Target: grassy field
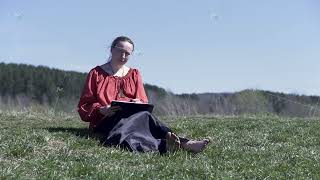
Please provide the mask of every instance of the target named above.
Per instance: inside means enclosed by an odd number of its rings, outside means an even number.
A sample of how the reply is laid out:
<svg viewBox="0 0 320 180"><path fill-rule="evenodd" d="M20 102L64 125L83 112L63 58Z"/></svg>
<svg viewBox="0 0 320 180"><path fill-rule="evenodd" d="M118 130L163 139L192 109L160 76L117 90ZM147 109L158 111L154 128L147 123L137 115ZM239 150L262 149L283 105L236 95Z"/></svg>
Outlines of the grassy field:
<svg viewBox="0 0 320 180"><path fill-rule="evenodd" d="M196 155L182 151L165 155L161 155L154 153L132 153L116 148L104 147L94 138L88 136L87 125L79 119L76 114L58 114L27 112L0 112L0 179L28 179L32 178L45 179L78 178L85 179L192 179L204 179L265 178L269 179L278 178L284 179L298 178L296 179L307 178L320 179L320 119L309 119L285 118L269 115L245 116L234 117L204 116L167 118L160 118L181 135L195 138L210 137L213 141L204 152Z"/></svg>

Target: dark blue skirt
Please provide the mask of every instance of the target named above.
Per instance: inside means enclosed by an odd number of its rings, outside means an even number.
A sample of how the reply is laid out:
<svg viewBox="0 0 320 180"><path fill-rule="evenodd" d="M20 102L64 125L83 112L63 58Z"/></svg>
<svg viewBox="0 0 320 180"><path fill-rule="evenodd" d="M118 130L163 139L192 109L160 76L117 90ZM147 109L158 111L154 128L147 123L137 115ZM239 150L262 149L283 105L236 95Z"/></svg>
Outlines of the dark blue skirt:
<svg viewBox="0 0 320 180"><path fill-rule="evenodd" d="M147 111L144 111L129 115L122 112L118 112L113 116L109 118L104 119L102 123L96 128L96 133L98 133L101 138L101 142L105 145L112 146L119 146L128 150L138 152L151 152L149 151L158 152L161 154L167 152L166 141L166 134L171 131L165 124L161 122L152 114ZM185 140L183 137L181 140Z"/></svg>

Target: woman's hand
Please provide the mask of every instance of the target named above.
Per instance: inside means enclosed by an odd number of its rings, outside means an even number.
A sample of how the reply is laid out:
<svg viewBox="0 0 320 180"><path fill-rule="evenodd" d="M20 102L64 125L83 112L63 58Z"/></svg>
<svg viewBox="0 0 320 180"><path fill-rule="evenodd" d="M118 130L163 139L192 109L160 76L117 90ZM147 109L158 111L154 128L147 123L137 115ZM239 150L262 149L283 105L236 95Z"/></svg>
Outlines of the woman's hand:
<svg viewBox="0 0 320 180"><path fill-rule="evenodd" d="M132 99L129 101L136 103L141 103L143 102L139 99Z"/></svg>
<svg viewBox="0 0 320 180"><path fill-rule="evenodd" d="M102 106L104 107L100 107L99 112L104 115L106 116L104 117L109 117L113 116L116 112L121 110L121 107L119 106Z"/></svg>

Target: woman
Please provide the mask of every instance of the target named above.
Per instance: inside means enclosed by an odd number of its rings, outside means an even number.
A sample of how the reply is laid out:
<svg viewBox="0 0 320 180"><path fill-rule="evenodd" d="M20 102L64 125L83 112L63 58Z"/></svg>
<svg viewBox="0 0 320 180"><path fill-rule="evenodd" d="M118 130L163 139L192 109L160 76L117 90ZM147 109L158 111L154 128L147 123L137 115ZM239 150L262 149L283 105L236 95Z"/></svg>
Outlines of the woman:
<svg viewBox="0 0 320 180"><path fill-rule="evenodd" d="M90 123L90 128L96 133L102 135L102 142L108 145L119 145L132 151L146 152L149 151L156 151L162 153L181 148L196 153L201 152L210 141L205 139L200 141L186 139L179 137L170 130L167 126L162 123L154 116L150 113L146 111L139 112L132 115L128 115L119 107L110 105L113 100L124 101L129 101L137 103L147 103L148 99L145 92L140 72L136 69L130 68L125 65L129 59L134 50L134 43L128 37L120 36L113 41L111 47L111 56L108 62L91 70L88 75L86 81L78 106L78 111L81 119Z"/></svg>

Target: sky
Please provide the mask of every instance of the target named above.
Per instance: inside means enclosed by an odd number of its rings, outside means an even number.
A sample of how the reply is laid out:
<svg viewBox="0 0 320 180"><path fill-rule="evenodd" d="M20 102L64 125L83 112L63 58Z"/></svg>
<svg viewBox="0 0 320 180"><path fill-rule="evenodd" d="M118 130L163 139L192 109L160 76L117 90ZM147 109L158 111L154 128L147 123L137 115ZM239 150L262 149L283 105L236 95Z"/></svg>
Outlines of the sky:
<svg viewBox="0 0 320 180"><path fill-rule="evenodd" d="M313 95L320 95L320 1L316 0L240 0L163 0L159 1L135 0L110 1L106 0L70 0L66 1L32 0L0 0L0 62L11 63L20 63L46 66L59 69L86 72L98 65L104 64L108 60L112 40L116 37L122 35L130 37L135 43L135 51L133 56L129 58L128 66L140 69L145 83L156 85L175 93L234 92L246 89L260 89L280 92Z"/></svg>

